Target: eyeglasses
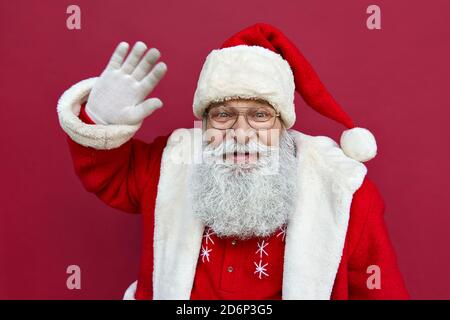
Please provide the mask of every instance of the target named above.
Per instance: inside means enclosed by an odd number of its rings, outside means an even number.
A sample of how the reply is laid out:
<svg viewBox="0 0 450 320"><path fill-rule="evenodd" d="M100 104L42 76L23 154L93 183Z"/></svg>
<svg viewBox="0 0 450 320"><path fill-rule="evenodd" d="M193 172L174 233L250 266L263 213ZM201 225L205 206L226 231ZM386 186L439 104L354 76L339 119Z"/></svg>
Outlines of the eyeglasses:
<svg viewBox="0 0 450 320"><path fill-rule="evenodd" d="M272 107L252 107L242 113L232 107L220 105L222 106L215 106L206 111L207 118L211 126L216 129L223 130L232 128L238 120L240 114L243 114L249 126L256 130L266 130L271 129L274 125L277 117L281 116Z"/></svg>

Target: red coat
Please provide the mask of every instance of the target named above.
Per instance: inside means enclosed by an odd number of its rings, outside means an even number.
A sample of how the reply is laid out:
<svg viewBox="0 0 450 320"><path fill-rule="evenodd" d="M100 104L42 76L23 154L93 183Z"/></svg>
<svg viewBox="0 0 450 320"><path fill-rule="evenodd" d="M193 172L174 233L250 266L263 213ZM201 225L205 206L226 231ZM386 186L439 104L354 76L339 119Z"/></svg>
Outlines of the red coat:
<svg viewBox="0 0 450 320"><path fill-rule="evenodd" d="M350 171L342 171L354 166L354 170L360 170L362 165L347 161L336 146L327 138L309 138L304 141L312 141L334 158L334 162L320 170L311 171L310 184L322 177L313 172L329 171L333 175L343 175L328 187L320 183L325 193L329 192L339 210L329 209L327 205L314 213L313 218L302 216L295 220L286 241L287 260L281 276L283 283L278 284L288 299L304 298L359 299L404 299L408 297L383 218L384 204L381 196L375 185L362 173L356 189L350 196L337 197L354 180ZM170 184L170 180L160 181L164 150L172 148L167 136L156 138L151 144L132 138L117 147L93 148L84 139L90 135L88 125L71 119L64 122L60 114L61 124L70 137L67 138L76 172L86 190L95 194L109 206L131 213L141 213L143 217L143 232L141 264L135 299L162 299L166 297L178 297L176 292L184 292L181 297L189 298L193 284L201 287L202 281L194 277L195 270L190 270L197 263L200 245L199 240L187 245L179 252L191 252L184 257L173 257L165 264L158 262L170 251L168 246L158 249L156 244L165 243L167 235L163 233L165 216L161 215L155 220L155 211L170 212L177 210L176 203L167 211L167 201L173 202L181 183ZM368 288L367 281L371 275L369 266L377 266L381 272L381 288ZM312 220L328 218L320 214L327 211L338 213L335 220L324 226L324 231L319 230L325 219L318 225ZM201 238L204 229L194 224L192 233ZM314 239L312 244L302 244L306 238L297 242L298 233L303 237ZM322 197L316 193L299 200L307 206L311 197ZM173 267L174 277L164 274L164 270ZM348 218L343 217L347 201L350 206ZM182 271L178 278L175 269L179 266ZM254 290L256 299L265 298L258 295L258 290ZM322 245L317 234L326 239ZM179 232L176 236L184 237L189 236ZM334 240L327 240L328 234L332 236ZM306 142L303 151L308 152ZM203 293L197 290L197 297ZM183 175L182 171L173 174ZM102 132L106 138L109 133ZM304 225L309 229L300 229ZM342 237L342 246L338 245ZM171 166L165 164L166 170ZM333 168L334 164L341 166ZM159 231L154 228L159 225ZM357 175L359 171L352 171Z"/></svg>

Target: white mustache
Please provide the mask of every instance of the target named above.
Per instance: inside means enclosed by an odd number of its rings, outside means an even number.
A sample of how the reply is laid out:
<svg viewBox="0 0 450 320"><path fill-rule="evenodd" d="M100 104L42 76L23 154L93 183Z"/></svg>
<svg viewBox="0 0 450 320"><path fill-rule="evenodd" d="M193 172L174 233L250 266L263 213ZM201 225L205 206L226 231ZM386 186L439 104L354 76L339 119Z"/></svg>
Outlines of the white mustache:
<svg viewBox="0 0 450 320"><path fill-rule="evenodd" d="M262 143L257 139L250 139L246 144L242 144L237 142L233 139L227 139L219 145L215 147L210 144L209 143L205 145L204 154L209 156L218 157L225 155L237 153L257 153L261 156L268 155L272 152L280 150L278 146L269 146Z"/></svg>

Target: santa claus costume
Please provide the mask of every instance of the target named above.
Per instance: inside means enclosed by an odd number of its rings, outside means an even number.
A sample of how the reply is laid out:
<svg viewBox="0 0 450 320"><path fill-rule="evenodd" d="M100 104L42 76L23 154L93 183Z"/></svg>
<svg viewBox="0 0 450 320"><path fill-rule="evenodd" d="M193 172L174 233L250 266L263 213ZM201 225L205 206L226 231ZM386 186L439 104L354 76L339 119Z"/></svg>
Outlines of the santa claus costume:
<svg viewBox="0 0 450 320"><path fill-rule="evenodd" d="M244 240L217 237L212 229L204 225L193 215L188 191L196 144L201 138L201 129L178 129L168 136L157 137L151 144L132 138L141 125L111 125L95 124L85 112L84 105L97 78L81 81L70 88L60 98L57 109L61 126L66 133L76 173L86 189L114 208L143 215L143 231L141 265L138 279L126 290L125 299L403 299L408 297L383 218L384 203L378 189L367 177L367 169L363 163L376 155L376 138L366 129L357 127L328 92L311 66L292 42L279 29L259 22L237 33L208 55L201 72L193 104L194 114L200 120L209 102L232 98L258 98L269 102L280 114L284 124L294 138L297 151L298 176L292 178L297 180L298 192L296 209L287 223L269 237ZM325 116L346 126L339 145L330 137L309 135L290 129L295 121L294 92L299 93L308 105ZM375 289L368 284L370 266L376 266L381 273L381 283Z"/></svg>

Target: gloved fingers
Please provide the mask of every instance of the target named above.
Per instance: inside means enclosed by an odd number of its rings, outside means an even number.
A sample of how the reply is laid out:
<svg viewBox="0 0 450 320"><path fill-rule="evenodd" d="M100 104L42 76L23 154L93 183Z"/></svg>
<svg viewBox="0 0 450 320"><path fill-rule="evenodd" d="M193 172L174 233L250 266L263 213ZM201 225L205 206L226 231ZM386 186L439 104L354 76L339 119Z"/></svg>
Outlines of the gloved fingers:
<svg viewBox="0 0 450 320"><path fill-rule="evenodd" d="M138 64L142 57L142 56L147 49L147 47L142 41L138 41L133 47L130 53L126 59L122 66L122 70L124 73L131 74L134 70Z"/></svg>
<svg viewBox="0 0 450 320"><path fill-rule="evenodd" d="M155 48L151 48L142 59L137 66L133 72L132 75L137 81L141 81L149 72L161 55L159 50Z"/></svg>
<svg viewBox="0 0 450 320"><path fill-rule="evenodd" d="M141 86L142 86L146 95L154 89L154 88L164 76L166 74L167 70L167 65L163 62L158 62L153 68L142 80L141 82Z"/></svg>
<svg viewBox="0 0 450 320"><path fill-rule="evenodd" d="M130 125L139 123L145 119L145 118L151 114L157 109L162 108L163 104L161 100L157 98L150 98L135 106L130 106L124 110L123 119L125 123Z"/></svg>
<svg viewBox="0 0 450 320"><path fill-rule="evenodd" d="M107 66L107 69L120 69L122 65L124 59L127 53L129 46L130 45L126 42L120 42L116 48L112 56L111 57Z"/></svg>
<svg viewBox="0 0 450 320"><path fill-rule="evenodd" d="M136 116L142 120L151 114L157 109L161 108L163 106L163 102L158 98L150 98L135 106L135 112Z"/></svg>

